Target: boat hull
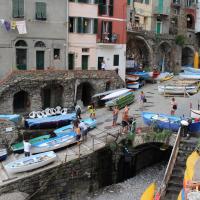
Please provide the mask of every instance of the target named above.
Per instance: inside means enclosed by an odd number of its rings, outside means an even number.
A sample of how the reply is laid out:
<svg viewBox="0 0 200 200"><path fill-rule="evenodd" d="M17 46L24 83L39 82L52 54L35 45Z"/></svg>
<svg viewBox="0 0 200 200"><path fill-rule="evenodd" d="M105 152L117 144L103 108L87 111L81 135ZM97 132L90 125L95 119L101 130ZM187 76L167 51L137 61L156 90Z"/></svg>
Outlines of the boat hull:
<svg viewBox="0 0 200 200"><path fill-rule="evenodd" d="M0 117L0 119L9 120L13 122L17 123L21 121L21 116L17 114L10 115L6 114L5 115L1 114Z"/></svg>
<svg viewBox="0 0 200 200"><path fill-rule="evenodd" d="M200 78L200 74L192 74L194 73L190 74L184 73L180 73L179 76L181 79L190 79L199 80Z"/></svg>
<svg viewBox="0 0 200 200"><path fill-rule="evenodd" d="M186 93L186 92L190 94L194 94L198 92L198 90L196 86L185 86L187 87L179 86L158 86L158 92L161 94L167 93L170 94L182 94Z"/></svg>
<svg viewBox="0 0 200 200"><path fill-rule="evenodd" d="M127 88L132 89L138 89L140 85L139 84L138 82L129 82L131 83L127 83Z"/></svg>
<svg viewBox="0 0 200 200"><path fill-rule="evenodd" d="M139 80L139 76L133 75L127 75L126 78L128 81L138 81Z"/></svg>
<svg viewBox="0 0 200 200"><path fill-rule="evenodd" d="M200 118L200 110L191 110L191 117L194 118Z"/></svg>
<svg viewBox="0 0 200 200"><path fill-rule="evenodd" d="M53 151L51 152L47 152L35 155L29 156L31 157L26 157L15 161L7 164L7 165L4 166L6 170L9 174L18 173L33 170L42 167L55 161L56 161L56 155Z"/></svg>
<svg viewBox="0 0 200 200"><path fill-rule="evenodd" d="M0 152L0 161L2 161L6 160L7 156L7 150L5 149L1 149Z"/></svg>

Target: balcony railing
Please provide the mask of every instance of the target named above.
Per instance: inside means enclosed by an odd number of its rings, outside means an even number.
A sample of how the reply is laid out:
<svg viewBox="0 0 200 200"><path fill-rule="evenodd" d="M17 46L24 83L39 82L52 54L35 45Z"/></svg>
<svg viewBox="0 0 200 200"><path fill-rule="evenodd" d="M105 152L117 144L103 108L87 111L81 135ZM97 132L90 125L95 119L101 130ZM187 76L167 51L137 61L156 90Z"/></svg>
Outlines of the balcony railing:
<svg viewBox="0 0 200 200"><path fill-rule="evenodd" d="M118 38L119 38L118 34L114 33L102 33L101 38L99 42L100 43L107 43L114 44L118 42Z"/></svg>
<svg viewBox="0 0 200 200"><path fill-rule="evenodd" d="M111 5L99 5L98 9L99 15L102 15L113 16L113 6Z"/></svg>
<svg viewBox="0 0 200 200"><path fill-rule="evenodd" d="M169 16L170 14L170 8L161 8L157 6L156 8L155 6L154 14L156 15L160 15Z"/></svg>

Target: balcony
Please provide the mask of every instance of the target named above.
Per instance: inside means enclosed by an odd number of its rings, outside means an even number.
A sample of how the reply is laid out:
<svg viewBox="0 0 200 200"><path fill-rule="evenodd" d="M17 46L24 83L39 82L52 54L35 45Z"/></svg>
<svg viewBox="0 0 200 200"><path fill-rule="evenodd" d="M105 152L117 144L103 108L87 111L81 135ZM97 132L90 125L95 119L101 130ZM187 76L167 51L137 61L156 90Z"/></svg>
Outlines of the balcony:
<svg viewBox="0 0 200 200"><path fill-rule="evenodd" d="M113 6L111 5L99 5L98 10L98 12L100 16L104 15L109 16L113 16Z"/></svg>
<svg viewBox="0 0 200 200"><path fill-rule="evenodd" d="M102 33L102 34L99 40L97 40L97 42L102 44L105 45L113 45L118 43L119 35L115 33Z"/></svg>
<svg viewBox="0 0 200 200"><path fill-rule="evenodd" d="M143 24L130 22L127 24L127 30L129 30L135 32L139 32L147 29L145 27Z"/></svg>
<svg viewBox="0 0 200 200"><path fill-rule="evenodd" d="M170 8L163 8L156 6L158 7L155 7L154 11L154 15L165 16L166 16L166 17L170 15Z"/></svg>

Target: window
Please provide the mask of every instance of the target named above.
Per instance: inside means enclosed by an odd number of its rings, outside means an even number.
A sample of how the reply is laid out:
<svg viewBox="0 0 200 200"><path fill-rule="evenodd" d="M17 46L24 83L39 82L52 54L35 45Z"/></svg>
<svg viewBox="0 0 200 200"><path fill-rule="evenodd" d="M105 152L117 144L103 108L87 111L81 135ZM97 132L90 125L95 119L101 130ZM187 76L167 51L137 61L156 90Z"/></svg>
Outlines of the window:
<svg viewBox="0 0 200 200"><path fill-rule="evenodd" d="M60 49L54 49L54 59L60 59Z"/></svg>
<svg viewBox="0 0 200 200"><path fill-rule="evenodd" d="M73 70L74 68L74 54L70 53L69 55L68 53L68 68L69 70Z"/></svg>
<svg viewBox="0 0 200 200"><path fill-rule="evenodd" d="M45 42L39 41L35 43L35 47L45 48L47 46L43 43Z"/></svg>
<svg viewBox="0 0 200 200"><path fill-rule="evenodd" d="M36 13L35 13L37 21L38 20L46 20L46 3L44 2L36 2Z"/></svg>
<svg viewBox="0 0 200 200"><path fill-rule="evenodd" d="M87 53L89 52L89 48L82 48L82 52Z"/></svg>
<svg viewBox="0 0 200 200"><path fill-rule="evenodd" d="M69 32L71 33L75 32L75 18L70 17L69 20Z"/></svg>
<svg viewBox="0 0 200 200"><path fill-rule="evenodd" d="M82 55L82 70L87 70L88 68L88 60L89 56L87 55Z"/></svg>
<svg viewBox="0 0 200 200"><path fill-rule="evenodd" d="M113 64L113 66L119 66L119 55L114 55Z"/></svg>
<svg viewBox="0 0 200 200"><path fill-rule="evenodd" d="M12 12L13 18L23 18L24 16L24 0L13 0L12 3L12 10L13 8Z"/></svg>
<svg viewBox="0 0 200 200"><path fill-rule="evenodd" d="M79 33L87 33L96 34L97 32L98 27L98 23L97 19L92 19L88 18L78 17L76 21L77 31Z"/></svg>

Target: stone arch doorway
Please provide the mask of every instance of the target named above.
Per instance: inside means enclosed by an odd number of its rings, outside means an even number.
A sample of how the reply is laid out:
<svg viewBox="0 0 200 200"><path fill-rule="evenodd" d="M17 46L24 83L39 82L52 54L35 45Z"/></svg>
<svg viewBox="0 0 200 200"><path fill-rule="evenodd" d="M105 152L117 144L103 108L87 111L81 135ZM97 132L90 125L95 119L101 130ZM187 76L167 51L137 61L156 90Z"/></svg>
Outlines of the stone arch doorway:
<svg viewBox="0 0 200 200"><path fill-rule="evenodd" d="M92 99L92 95L94 94L94 89L92 85L88 82L83 82L85 83L81 83L77 88L76 102L77 101L81 100L82 101L84 106L86 106L90 104Z"/></svg>
<svg viewBox="0 0 200 200"><path fill-rule="evenodd" d="M182 49L182 66L186 67L193 66L193 62L194 54L193 48L192 50L190 47L186 47Z"/></svg>
<svg viewBox="0 0 200 200"><path fill-rule="evenodd" d="M144 38L140 37L130 37L127 43L127 60L134 60L134 63L137 65L142 64L145 68L145 66L149 67L151 64L151 50L148 44L145 40Z"/></svg>
<svg viewBox="0 0 200 200"><path fill-rule="evenodd" d="M193 15L192 14L188 14L187 17L187 28L190 29L194 29L195 27L195 19Z"/></svg>
<svg viewBox="0 0 200 200"><path fill-rule="evenodd" d="M14 93L13 104L13 112L16 113L25 113L30 111L30 97L28 93L22 90L23 91L20 91L15 94Z"/></svg>
<svg viewBox="0 0 200 200"><path fill-rule="evenodd" d="M42 88L41 92L42 106L43 109L51 107L52 108L56 108L54 107L59 106L63 107L63 90L64 92L63 86L62 86L58 84L53 84L49 85L45 86L47 87Z"/></svg>
<svg viewBox="0 0 200 200"><path fill-rule="evenodd" d="M171 48L170 44L166 42L162 42L158 47L158 55L157 53L158 57L157 55L158 61L157 59L156 65L159 66L160 70L163 71L170 70L170 52Z"/></svg>

